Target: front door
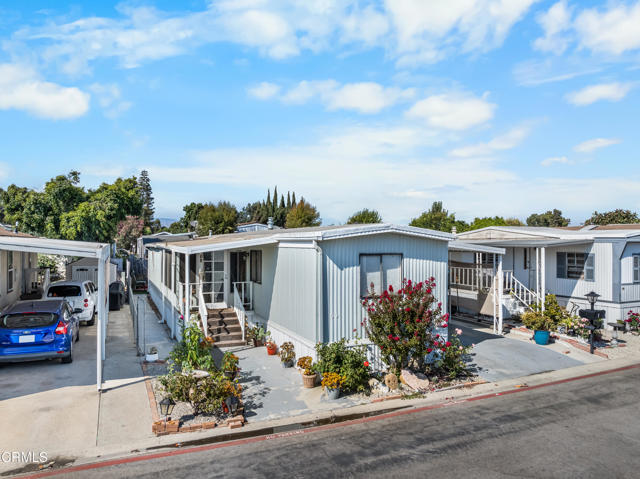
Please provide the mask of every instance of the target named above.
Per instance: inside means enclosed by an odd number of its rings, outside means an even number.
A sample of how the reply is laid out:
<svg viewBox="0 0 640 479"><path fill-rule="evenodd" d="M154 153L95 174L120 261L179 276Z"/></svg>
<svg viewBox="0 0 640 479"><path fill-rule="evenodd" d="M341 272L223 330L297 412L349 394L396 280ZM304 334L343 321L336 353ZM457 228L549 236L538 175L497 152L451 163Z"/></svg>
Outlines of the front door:
<svg viewBox="0 0 640 479"><path fill-rule="evenodd" d="M248 270L249 254L246 252L230 252L230 279L229 288L230 298L233 298L234 288L237 285L240 298L244 304L250 304L250 294L248 282Z"/></svg>
<svg viewBox="0 0 640 479"><path fill-rule="evenodd" d="M203 268L204 272L203 279L203 291L205 302L209 308L222 308L226 306L224 299L224 252L221 251L203 253Z"/></svg>

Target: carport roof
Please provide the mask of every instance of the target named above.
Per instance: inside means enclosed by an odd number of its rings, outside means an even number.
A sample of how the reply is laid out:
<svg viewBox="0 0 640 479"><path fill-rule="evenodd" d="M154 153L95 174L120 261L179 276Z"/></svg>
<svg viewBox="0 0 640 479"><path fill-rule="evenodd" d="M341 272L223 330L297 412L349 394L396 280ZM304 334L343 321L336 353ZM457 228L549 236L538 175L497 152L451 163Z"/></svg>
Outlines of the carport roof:
<svg viewBox="0 0 640 479"><path fill-rule="evenodd" d="M469 240L469 243L475 245L484 245L504 248L511 247L541 247L564 246L587 244L593 243L593 239L579 239L577 238L573 240L561 239L527 239L511 240L503 239L481 240L479 239ZM463 243L467 241L459 241Z"/></svg>
<svg viewBox="0 0 640 479"><path fill-rule="evenodd" d="M108 256L109 252L108 244L102 243L85 242L23 236L8 236L0 235L0 250L9 250L45 254L52 254L70 256L77 256L104 259Z"/></svg>

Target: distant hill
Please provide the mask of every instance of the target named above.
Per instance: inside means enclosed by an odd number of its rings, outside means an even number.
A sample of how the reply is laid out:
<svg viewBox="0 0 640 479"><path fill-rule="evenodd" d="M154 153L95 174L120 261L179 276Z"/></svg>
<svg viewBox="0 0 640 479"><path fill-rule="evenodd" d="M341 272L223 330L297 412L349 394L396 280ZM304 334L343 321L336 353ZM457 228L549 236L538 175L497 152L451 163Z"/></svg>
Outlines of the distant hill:
<svg viewBox="0 0 640 479"><path fill-rule="evenodd" d="M167 227L169 226L176 221L177 221L176 219L168 218L157 218L160 222L162 227Z"/></svg>

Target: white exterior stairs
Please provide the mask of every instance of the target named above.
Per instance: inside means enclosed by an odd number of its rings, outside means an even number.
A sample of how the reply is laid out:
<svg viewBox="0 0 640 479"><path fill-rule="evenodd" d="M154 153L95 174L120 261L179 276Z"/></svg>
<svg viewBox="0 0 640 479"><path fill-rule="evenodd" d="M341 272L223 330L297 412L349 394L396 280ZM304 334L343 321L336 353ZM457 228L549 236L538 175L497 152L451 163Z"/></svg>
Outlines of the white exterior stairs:
<svg viewBox="0 0 640 479"><path fill-rule="evenodd" d="M532 308L533 305L539 303L540 299L537 293L529 289L515 277L512 271L503 271L503 306L508 310L511 315L517 314L521 314L525 311Z"/></svg>

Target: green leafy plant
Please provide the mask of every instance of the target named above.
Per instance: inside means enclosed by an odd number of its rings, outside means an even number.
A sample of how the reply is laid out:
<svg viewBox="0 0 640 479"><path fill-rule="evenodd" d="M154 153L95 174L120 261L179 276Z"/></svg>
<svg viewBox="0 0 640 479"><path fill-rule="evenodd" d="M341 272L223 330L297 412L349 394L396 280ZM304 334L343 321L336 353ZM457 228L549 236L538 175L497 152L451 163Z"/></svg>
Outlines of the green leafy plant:
<svg viewBox="0 0 640 479"><path fill-rule="evenodd" d="M315 369L324 376L327 373L337 373L344 377L344 387L345 391L354 392L360 392L366 390L370 374L369 364L367 360L366 348L364 345L360 345L349 347L346 343L345 338L332 343L319 343L316 345L317 361Z"/></svg>
<svg viewBox="0 0 640 479"><path fill-rule="evenodd" d="M565 324L574 324L573 318L567 310L558 304L557 300L555 295L550 294L545 296L544 307L544 312L540 306L536 304L532 306L532 310L523 313L521 319L523 324L528 328L533 330L548 331L553 331L557 330L558 325Z"/></svg>
<svg viewBox="0 0 640 479"><path fill-rule="evenodd" d="M234 372L238 370L239 358L234 354L230 351L226 351L223 356L221 363L221 367L222 371L229 372Z"/></svg>
<svg viewBox="0 0 640 479"><path fill-rule="evenodd" d="M345 382L345 377L336 373L330 372L323 375L323 378L320 385L329 389L337 389L342 387Z"/></svg>
<svg viewBox="0 0 640 479"><path fill-rule="evenodd" d="M159 377L159 381L169 397L175 401L185 402L189 403L195 416L202 413L214 414L220 412L224 401L231 394L241 394L241 389L234 383L226 378L223 374L216 372L210 373L207 377L199 378L190 373L182 373L174 372L165 376Z"/></svg>
<svg viewBox="0 0 640 479"><path fill-rule="evenodd" d="M450 334L448 341L440 340L435 340L432 350L436 352L436 360L431 364L431 368L434 372L452 379L459 377L468 375L468 369L463 357L471 351L471 347L463 345L459 338L462 331L457 329L455 333Z"/></svg>
<svg viewBox="0 0 640 479"><path fill-rule="evenodd" d="M217 370L211 353L211 349L213 344L213 340L205 336L198 325L196 321L192 321L186 326L181 321L182 333L182 339L176 345L170 354L170 370L178 370L187 371L195 369L203 370L211 372Z"/></svg>
<svg viewBox="0 0 640 479"><path fill-rule="evenodd" d="M287 341L280 346L279 351L279 356L281 361L283 362L294 361L295 357L294 345L290 342Z"/></svg>

